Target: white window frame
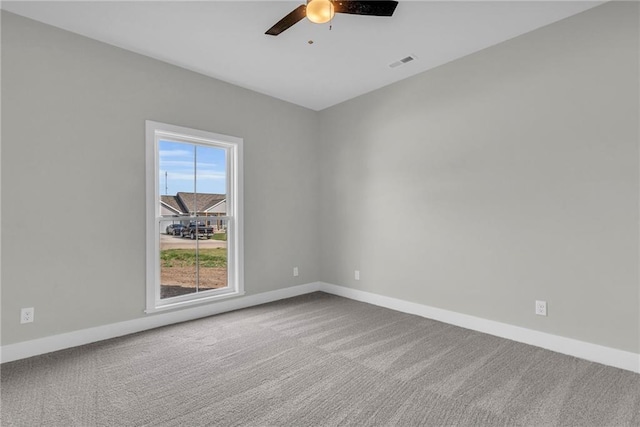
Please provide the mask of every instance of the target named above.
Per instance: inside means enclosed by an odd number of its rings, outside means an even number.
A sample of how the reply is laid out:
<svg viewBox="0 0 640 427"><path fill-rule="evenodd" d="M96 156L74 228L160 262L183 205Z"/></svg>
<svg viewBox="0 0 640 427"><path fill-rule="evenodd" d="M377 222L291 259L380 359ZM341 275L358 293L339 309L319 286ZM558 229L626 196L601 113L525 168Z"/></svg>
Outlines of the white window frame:
<svg viewBox="0 0 640 427"><path fill-rule="evenodd" d="M146 308L145 312L150 313L189 306L244 294L243 229L243 139L236 137L146 120L146 217L147 249ZM226 183L227 209L226 216L218 218L227 220L227 254L228 286L224 288L208 290L180 296L160 299L160 223L163 218L160 214L159 152L158 147L160 139L225 149L227 154L227 178ZM201 217L194 217L190 220L201 220Z"/></svg>

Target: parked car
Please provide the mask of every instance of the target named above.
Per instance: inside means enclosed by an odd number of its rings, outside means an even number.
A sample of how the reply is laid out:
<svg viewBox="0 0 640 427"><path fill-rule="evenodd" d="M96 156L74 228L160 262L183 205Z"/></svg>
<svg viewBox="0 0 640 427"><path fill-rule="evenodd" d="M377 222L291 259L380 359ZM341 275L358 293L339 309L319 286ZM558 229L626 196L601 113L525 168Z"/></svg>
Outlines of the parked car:
<svg viewBox="0 0 640 427"><path fill-rule="evenodd" d="M213 235L213 227L207 226L202 222L191 221L188 227L183 227L180 232L181 237L188 237L194 240L197 238L205 238L210 239Z"/></svg>
<svg viewBox="0 0 640 427"><path fill-rule="evenodd" d="M170 225L166 227L166 234L172 235L176 236L181 235L181 230L186 227L182 224L170 224Z"/></svg>

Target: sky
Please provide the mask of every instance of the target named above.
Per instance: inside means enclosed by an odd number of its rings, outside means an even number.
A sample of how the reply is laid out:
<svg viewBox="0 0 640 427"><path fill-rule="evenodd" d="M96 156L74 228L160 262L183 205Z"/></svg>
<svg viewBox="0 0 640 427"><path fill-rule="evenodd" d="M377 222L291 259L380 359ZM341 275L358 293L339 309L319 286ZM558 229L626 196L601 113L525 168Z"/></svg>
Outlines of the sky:
<svg viewBox="0 0 640 427"><path fill-rule="evenodd" d="M159 189L161 195L175 195L179 192L190 192L226 194L226 162L224 149L193 144L160 140L159 145ZM197 189L194 190L194 183Z"/></svg>

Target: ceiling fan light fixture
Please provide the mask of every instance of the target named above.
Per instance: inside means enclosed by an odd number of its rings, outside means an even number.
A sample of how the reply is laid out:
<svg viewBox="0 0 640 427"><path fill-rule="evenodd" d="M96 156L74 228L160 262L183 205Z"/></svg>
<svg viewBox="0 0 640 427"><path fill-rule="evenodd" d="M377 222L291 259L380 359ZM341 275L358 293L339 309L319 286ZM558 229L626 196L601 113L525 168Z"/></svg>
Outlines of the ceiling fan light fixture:
<svg viewBox="0 0 640 427"><path fill-rule="evenodd" d="M311 22L320 24L328 22L334 17L335 11L333 3L329 0L309 0L306 9L306 16Z"/></svg>

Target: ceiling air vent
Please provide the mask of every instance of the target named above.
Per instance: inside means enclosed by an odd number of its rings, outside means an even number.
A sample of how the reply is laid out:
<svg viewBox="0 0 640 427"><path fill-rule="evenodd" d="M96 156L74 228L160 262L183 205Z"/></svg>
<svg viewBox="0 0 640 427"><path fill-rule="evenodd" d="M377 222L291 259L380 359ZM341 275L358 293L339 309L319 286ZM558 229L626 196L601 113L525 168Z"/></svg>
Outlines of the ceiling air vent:
<svg viewBox="0 0 640 427"><path fill-rule="evenodd" d="M397 61L390 64L389 65L390 68L395 68L415 60L418 58L414 55L410 55L408 56L403 58Z"/></svg>

